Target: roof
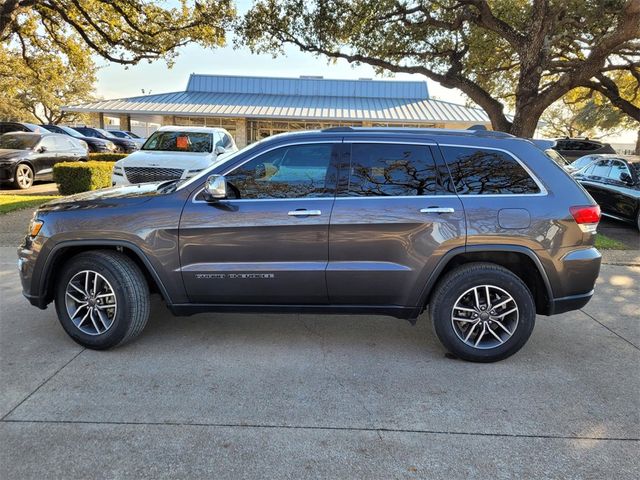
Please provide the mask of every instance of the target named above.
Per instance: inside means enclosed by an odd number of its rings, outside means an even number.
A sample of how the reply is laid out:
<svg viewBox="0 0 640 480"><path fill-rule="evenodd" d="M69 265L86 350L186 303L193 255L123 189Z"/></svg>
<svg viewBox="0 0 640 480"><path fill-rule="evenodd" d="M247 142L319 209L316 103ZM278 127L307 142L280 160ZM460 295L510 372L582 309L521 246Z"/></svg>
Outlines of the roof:
<svg viewBox="0 0 640 480"><path fill-rule="evenodd" d="M180 126L171 125L167 126L163 126L159 127L157 131L166 131L173 132L171 131L186 132L212 133L217 132L226 132L226 130L222 128L212 127L185 126Z"/></svg>
<svg viewBox="0 0 640 480"><path fill-rule="evenodd" d="M64 107L64 111L87 112L100 112L108 114L131 114L240 117L279 119L401 122L422 123L447 122L485 123L490 121L484 110L428 98L427 83L418 81L360 80L331 80L319 78L291 78L245 77L222 75L201 75L191 74L186 91L139 96L119 99L98 101L80 105Z"/></svg>

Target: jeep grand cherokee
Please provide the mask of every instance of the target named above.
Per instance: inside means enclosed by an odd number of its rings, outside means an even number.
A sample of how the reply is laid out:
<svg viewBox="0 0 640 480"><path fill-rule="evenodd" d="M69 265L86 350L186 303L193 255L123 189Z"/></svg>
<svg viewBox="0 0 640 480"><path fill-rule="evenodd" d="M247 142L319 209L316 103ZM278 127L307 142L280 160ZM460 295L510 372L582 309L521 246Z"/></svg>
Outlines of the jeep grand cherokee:
<svg viewBox="0 0 640 480"><path fill-rule="evenodd" d="M181 315L205 311L268 311L385 314L413 321L427 308L438 337L449 351L466 360L487 362L502 359L518 351L530 337L537 314L552 315L583 307L591 298L600 265L600 253L592 246L601 211L590 196L563 170L530 141L494 132L339 127L322 131L290 133L267 138L231 155L189 180L126 186L76 195L50 202L36 211L18 256L24 294L33 305L44 308L53 301L63 328L77 342L92 349L107 349L132 339L143 330L150 312L150 291L158 291L172 312Z"/></svg>

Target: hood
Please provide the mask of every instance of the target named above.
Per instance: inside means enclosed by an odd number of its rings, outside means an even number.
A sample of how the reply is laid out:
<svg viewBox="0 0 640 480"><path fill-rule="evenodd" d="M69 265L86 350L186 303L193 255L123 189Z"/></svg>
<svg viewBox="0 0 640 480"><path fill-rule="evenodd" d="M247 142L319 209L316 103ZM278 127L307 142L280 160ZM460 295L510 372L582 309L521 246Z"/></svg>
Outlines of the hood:
<svg viewBox="0 0 640 480"><path fill-rule="evenodd" d="M178 168L192 170L205 168L211 165L215 159L215 154L211 153L181 152L151 151L142 150L133 153L118 161L116 165L126 168L129 167L147 167Z"/></svg>
<svg viewBox="0 0 640 480"><path fill-rule="evenodd" d="M41 206L38 211L41 212L67 210L89 209L93 208L114 207L120 206L124 203L131 204L146 201L159 194L158 189L159 185L167 182L159 182L155 183L149 183L120 186L85 192L53 200Z"/></svg>
<svg viewBox="0 0 640 480"><path fill-rule="evenodd" d="M8 160L20 158L23 158L29 155L31 152L30 150L10 149L0 149L0 161L4 160Z"/></svg>

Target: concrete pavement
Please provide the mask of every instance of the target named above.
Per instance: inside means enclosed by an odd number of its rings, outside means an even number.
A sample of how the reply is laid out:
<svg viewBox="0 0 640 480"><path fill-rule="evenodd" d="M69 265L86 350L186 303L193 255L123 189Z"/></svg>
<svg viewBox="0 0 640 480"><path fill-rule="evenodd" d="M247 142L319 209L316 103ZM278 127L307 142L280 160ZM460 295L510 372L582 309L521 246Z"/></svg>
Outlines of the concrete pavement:
<svg viewBox="0 0 640 480"><path fill-rule="evenodd" d="M595 298L583 310L554 317L539 317L530 341L518 354L498 364L480 365L449 359L433 335L426 315L414 327L403 321L383 317L357 316L204 314L185 318L172 317L156 297L151 319L143 335L133 343L107 353L84 350L68 339L57 322L53 307L39 312L21 297L15 262L15 248L0 248L0 418L0 478L279 478L637 478L639 473L640 421L640 327L638 321L639 267L604 265Z"/></svg>

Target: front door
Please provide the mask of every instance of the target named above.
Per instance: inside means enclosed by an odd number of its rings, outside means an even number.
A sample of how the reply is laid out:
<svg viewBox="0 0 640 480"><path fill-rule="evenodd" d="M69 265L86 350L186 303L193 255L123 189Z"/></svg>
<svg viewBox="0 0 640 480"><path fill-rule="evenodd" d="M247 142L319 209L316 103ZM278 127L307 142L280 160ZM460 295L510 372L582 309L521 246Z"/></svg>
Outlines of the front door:
<svg viewBox="0 0 640 480"><path fill-rule="evenodd" d="M329 299L332 304L415 307L420 294L441 255L451 248L465 245L464 211L457 195L443 195L440 177L433 154L433 144L401 144L372 141L368 142L345 144L345 153L340 165L340 183L332 215L329 238L329 261L327 273Z"/></svg>
<svg viewBox="0 0 640 480"><path fill-rule="evenodd" d="M206 203L201 193L195 192L193 199L187 202L180 221L180 248L183 280L191 301L195 303L238 304L326 304L328 300L325 277L325 271L328 260L328 237L329 221L334 201L337 174L336 163L337 143L307 143L280 147L258 154L225 174L229 198L221 201Z"/></svg>

